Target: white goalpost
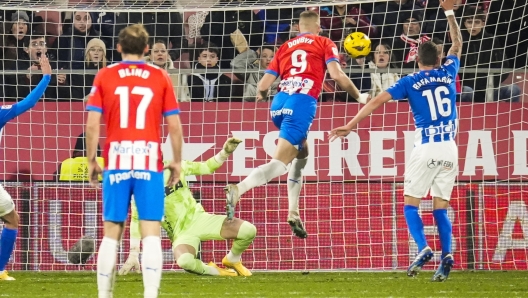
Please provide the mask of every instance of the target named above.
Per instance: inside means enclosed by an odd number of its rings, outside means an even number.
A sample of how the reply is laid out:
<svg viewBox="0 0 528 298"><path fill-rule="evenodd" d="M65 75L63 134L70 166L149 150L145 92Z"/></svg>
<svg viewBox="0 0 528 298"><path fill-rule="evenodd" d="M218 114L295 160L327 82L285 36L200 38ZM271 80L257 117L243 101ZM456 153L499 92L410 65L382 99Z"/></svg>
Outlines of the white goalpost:
<svg viewBox="0 0 528 298"><path fill-rule="evenodd" d="M8 270L95 270L95 257L81 265L69 264L67 252L81 236L92 236L98 244L102 237L101 190L92 188L84 182L86 167L72 161L84 153L85 99L97 70L88 46L89 40L100 39L107 65L120 59L115 51L117 30L140 19L151 32L153 45L162 43L166 51L152 52L149 62L167 68L180 101L185 143L183 159L203 162L219 151L227 138L233 136L244 140L224 166L212 175L188 178L191 188L206 211L221 214L225 212L224 185L242 180L255 167L269 161L279 134L269 119L269 103L256 103L247 98L252 78L265 71L265 46L271 49L296 34L296 19L301 10L312 9L320 13L323 32L338 44L351 32L359 31L369 35L373 44L371 55L361 59L351 59L342 52L342 66L362 92L375 92L416 70L414 53L419 43L430 39L442 45L442 51L448 52L450 38L436 7L416 5L393 11L394 1L351 1L251 0L234 2L206 0L156 1L41 0L35 1L0 1L0 15L3 19L3 105L9 105L25 97L40 74L31 53L47 54L54 63L54 78L43 100L29 112L18 117L3 128L0 172L6 189L12 196L22 217L19 237ZM380 108L345 139L328 143L327 132L351 119L362 105L348 100L329 78L324 83L316 117L307 140L310 152L300 204L301 216L309 236L304 240L294 237L286 221L288 209L286 175L246 193L236 209L236 216L253 223L258 229L255 241L242 257L247 269L267 271L385 271L406 269L417 250L409 235L403 214L403 176L405 164L413 148L414 122L407 102L390 102ZM524 24L528 8L486 3L475 10L468 1L456 10L460 26L467 34L458 81L461 100L469 100L456 105L460 120L457 139L460 169L448 214L453 223L453 246L456 270L528 270L528 189L524 183L528 177L528 128L526 50L528 30ZM435 252L435 259L424 269L434 269L440 257L440 245L433 219L431 198L425 198L420 208L429 242ZM209 241L201 244L200 259L220 263L231 244L226 241ZM173 260L169 239L163 237L165 270L179 269ZM219 56L217 65L201 67L198 57L204 50ZM482 21L482 33L470 36L468 22ZM122 265L128 254L127 228L119 256ZM389 61L381 60L374 54L387 51ZM70 163L69 176L60 174ZM418 26L418 34L413 36L411 26ZM21 22L27 25L26 32L18 27ZM340 15L342 5L346 5L344 16ZM76 27L81 21L85 32Z"/></svg>

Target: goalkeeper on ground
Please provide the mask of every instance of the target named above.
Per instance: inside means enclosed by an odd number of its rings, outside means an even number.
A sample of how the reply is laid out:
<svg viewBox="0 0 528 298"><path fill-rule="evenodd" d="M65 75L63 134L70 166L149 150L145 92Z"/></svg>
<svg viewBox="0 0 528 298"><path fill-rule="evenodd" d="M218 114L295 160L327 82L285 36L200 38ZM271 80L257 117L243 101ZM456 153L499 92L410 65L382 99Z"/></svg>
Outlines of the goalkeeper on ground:
<svg viewBox="0 0 528 298"><path fill-rule="evenodd" d="M211 174L219 168L242 141L235 138L230 138L225 143L222 151L205 162L196 162L182 161L180 180L178 184L171 188L166 187L165 208L165 214L162 225L171 240L174 257L179 267L187 271L202 275L249 276L253 274L241 264L241 255L253 241L256 235L256 227L250 223L237 218L227 221L227 216L210 214L205 211L201 204L197 203L188 187L186 176ZM227 239L234 239L231 250L222 260L223 265L231 270L222 269L212 262L206 265L196 257L200 242L208 240L224 240ZM118 273L125 276L132 268L140 272L139 254L140 250L140 237L138 214L134 201L131 206L132 214L130 228L130 253L127 260Z"/></svg>

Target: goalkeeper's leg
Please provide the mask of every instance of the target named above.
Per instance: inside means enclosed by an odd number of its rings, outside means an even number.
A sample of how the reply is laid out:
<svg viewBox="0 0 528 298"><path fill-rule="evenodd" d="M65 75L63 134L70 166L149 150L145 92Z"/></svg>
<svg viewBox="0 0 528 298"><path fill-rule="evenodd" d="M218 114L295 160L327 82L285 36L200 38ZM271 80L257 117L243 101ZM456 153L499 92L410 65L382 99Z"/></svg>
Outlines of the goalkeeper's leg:
<svg viewBox="0 0 528 298"><path fill-rule="evenodd" d="M178 266L188 272L200 275L223 276L237 276L238 274L234 271L220 268L213 263L206 264L196 258L196 254L200 241L199 237L194 237L182 235L183 236L178 238L173 247L174 256Z"/></svg>
<svg viewBox="0 0 528 298"><path fill-rule="evenodd" d="M222 262L225 267L233 269L241 276L250 276L253 274L241 263L241 255L253 242L256 235L256 227L250 223L237 218L232 219L234 220L225 220L222 225L222 228L219 235L224 239L234 239L232 247L229 253L223 258Z"/></svg>
<svg viewBox="0 0 528 298"><path fill-rule="evenodd" d="M307 233L304 228L302 222L300 218L299 205L299 198L302 187L303 181L302 172L307 163L308 149L306 142L305 141L302 148L299 152L296 159L293 160L289 171L287 184L288 188L288 195L289 207L288 222L293 232L297 237L302 238L307 238Z"/></svg>

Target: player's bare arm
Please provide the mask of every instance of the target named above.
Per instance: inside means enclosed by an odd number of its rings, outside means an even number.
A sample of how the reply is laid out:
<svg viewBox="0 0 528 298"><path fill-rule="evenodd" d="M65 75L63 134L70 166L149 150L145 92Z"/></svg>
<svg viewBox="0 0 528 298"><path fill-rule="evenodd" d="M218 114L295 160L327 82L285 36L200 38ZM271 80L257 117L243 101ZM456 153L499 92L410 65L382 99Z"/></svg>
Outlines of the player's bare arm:
<svg viewBox="0 0 528 298"><path fill-rule="evenodd" d="M356 127L359 122L368 116L380 106L385 103L391 100L392 96L388 92L384 91L366 104L358 113L347 125L340 127L334 129L330 132L328 137L330 141L333 141L339 137L342 138L348 135L352 129Z"/></svg>
<svg viewBox="0 0 528 298"><path fill-rule="evenodd" d="M258 84L257 98L256 100L257 102L263 100L265 100L268 96L269 91L273 83L276 79L277 77L269 73L265 73L263 77Z"/></svg>
<svg viewBox="0 0 528 298"><path fill-rule="evenodd" d="M359 102L359 103L366 104L369 99L369 94L361 94L360 92L347 75L343 71L340 66L338 62L333 61L327 64L327 68L331 78L345 91L353 98Z"/></svg>
<svg viewBox="0 0 528 298"><path fill-rule="evenodd" d="M460 28L457 22L453 11L457 2L456 0L441 0L440 5L444 10L446 14L447 19L449 26L450 34L452 41L452 45L448 52L448 55L456 55L460 59L462 51L462 40Z"/></svg>
<svg viewBox="0 0 528 298"><path fill-rule="evenodd" d="M167 183L167 186L172 187L178 183L180 175L181 169L182 142L183 143L181 122L178 115L171 115L166 117L171 142L171 146L173 150L173 159L171 163L164 168L171 170L171 175Z"/></svg>
<svg viewBox="0 0 528 298"><path fill-rule="evenodd" d="M98 164L96 158L97 146L99 141L101 113L99 112L89 111L88 116L86 127L87 156L88 162L88 172L90 184L94 187L98 187L99 184L98 177L102 172L102 170Z"/></svg>

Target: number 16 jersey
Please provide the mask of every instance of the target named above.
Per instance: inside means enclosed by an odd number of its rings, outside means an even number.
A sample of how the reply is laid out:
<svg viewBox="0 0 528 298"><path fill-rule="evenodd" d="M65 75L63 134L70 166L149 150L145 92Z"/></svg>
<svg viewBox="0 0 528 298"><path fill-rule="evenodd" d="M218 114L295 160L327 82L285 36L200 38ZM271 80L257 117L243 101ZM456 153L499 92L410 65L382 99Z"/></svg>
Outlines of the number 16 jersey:
<svg viewBox="0 0 528 298"><path fill-rule="evenodd" d="M326 65L333 61L339 62L339 52L336 45L328 38L307 33L301 34L283 44L279 49L265 72L281 78L278 90L287 93L291 95L296 93L309 95L317 100L321 92L326 72Z"/></svg>
<svg viewBox="0 0 528 298"><path fill-rule="evenodd" d="M103 113L106 126L107 134L103 154L106 170L144 170L158 172L162 171L163 167L161 149L161 135L162 117L179 113L179 107L171 81L166 71L156 66L147 64L142 61L125 61L109 66L100 70L95 79L87 105L87 110Z"/></svg>

